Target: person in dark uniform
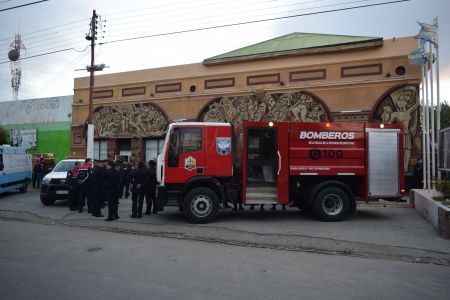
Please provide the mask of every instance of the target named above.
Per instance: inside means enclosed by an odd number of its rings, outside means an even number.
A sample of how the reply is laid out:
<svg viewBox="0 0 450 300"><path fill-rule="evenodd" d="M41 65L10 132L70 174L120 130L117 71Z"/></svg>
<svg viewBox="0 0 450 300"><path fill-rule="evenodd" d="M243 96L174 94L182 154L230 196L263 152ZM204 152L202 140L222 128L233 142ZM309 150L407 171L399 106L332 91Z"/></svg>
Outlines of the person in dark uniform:
<svg viewBox="0 0 450 300"><path fill-rule="evenodd" d="M147 174L145 168L145 162L139 162L137 169L133 171L131 179L132 183L132 213L131 218L141 218L142 216L143 203L145 190L144 189L144 185L146 181Z"/></svg>
<svg viewBox="0 0 450 300"><path fill-rule="evenodd" d="M94 166L92 172L92 177L91 182L93 193L93 201L92 216L99 217L104 217L101 213L101 208L103 201L103 187L102 189L103 181L103 173L104 175L103 162L101 161L96 161L98 160L94 161Z"/></svg>
<svg viewBox="0 0 450 300"><path fill-rule="evenodd" d="M92 213L92 200L93 196L91 182L92 168L92 164L91 166L92 160L89 158L87 158L84 164L80 166L80 167L77 173L78 183L79 189L78 210L79 214L83 212L83 207L85 206L86 198L87 198L88 213Z"/></svg>
<svg viewBox="0 0 450 300"><path fill-rule="evenodd" d="M153 214L157 214L156 197L156 181L157 183L156 176L156 161L154 160L150 160L149 162L149 166L146 170L147 175L146 177L146 181L144 185L146 202L146 209L145 214L150 215L153 211ZM152 212L152 208L153 206L153 210Z"/></svg>
<svg viewBox="0 0 450 300"><path fill-rule="evenodd" d="M104 171L103 182L102 187L106 198L108 202L108 216L104 221L111 221L119 219L118 212L118 193L120 185L120 178L119 174L115 169L115 163L112 161L108 161L105 172Z"/></svg>
<svg viewBox="0 0 450 300"><path fill-rule="evenodd" d="M44 158L40 158L39 162L35 164L34 168L33 169L34 176L33 187L35 187L39 189L41 185L41 182L44 176L44 166L43 164Z"/></svg>
<svg viewBox="0 0 450 300"><path fill-rule="evenodd" d="M121 164L120 169L120 177L121 181L120 186L120 198L122 198L124 194L123 195L124 188L125 190L125 199L127 199L129 195L129 189L131 174L131 169L132 171L131 165L127 162L129 161L125 161Z"/></svg>
<svg viewBox="0 0 450 300"><path fill-rule="evenodd" d="M80 167L80 162L77 161L72 169L70 169L67 173L66 178L66 182L68 185L68 190L69 206L71 211L76 211L78 206L78 187L77 172Z"/></svg>

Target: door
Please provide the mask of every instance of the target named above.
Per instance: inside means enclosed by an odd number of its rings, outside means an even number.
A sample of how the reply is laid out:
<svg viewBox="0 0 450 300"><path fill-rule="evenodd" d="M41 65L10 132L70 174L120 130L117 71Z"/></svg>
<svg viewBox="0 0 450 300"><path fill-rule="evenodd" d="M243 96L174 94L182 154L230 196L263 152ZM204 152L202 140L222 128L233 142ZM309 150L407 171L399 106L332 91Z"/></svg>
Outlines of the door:
<svg viewBox="0 0 450 300"><path fill-rule="evenodd" d="M264 122L250 122L245 130L245 152L243 173L244 177L243 180L244 202L247 204L288 204L288 162L287 158L288 140L288 123L271 124Z"/></svg>
<svg viewBox="0 0 450 300"><path fill-rule="evenodd" d="M168 157L165 179L167 183L184 183L189 179L199 174L203 174L204 170L204 144L203 129L200 127L177 127L179 128L174 128L170 134L169 141Z"/></svg>

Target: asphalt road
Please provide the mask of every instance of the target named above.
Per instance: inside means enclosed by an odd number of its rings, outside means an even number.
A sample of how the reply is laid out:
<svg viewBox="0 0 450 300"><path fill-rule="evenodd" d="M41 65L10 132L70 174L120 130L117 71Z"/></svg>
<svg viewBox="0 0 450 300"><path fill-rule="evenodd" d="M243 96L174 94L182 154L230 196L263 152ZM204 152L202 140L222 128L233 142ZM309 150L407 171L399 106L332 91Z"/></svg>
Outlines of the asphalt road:
<svg viewBox="0 0 450 300"><path fill-rule="evenodd" d="M446 266L344 256L226 245L220 243L173 239L107 232L77 227L70 227L58 224L47 225L17 221L0 220L0 283L1 299L217 299L450 299L450 267Z"/></svg>

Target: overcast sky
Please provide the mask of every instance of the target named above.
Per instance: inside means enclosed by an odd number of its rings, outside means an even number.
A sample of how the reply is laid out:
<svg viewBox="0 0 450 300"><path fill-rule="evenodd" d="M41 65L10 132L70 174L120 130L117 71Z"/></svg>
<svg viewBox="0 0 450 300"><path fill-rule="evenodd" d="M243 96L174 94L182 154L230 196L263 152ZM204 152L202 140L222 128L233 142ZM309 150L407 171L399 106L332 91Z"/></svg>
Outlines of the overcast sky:
<svg viewBox="0 0 450 300"><path fill-rule="evenodd" d="M67 95L73 95L73 78L89 75L86 71L74 71L83 68L90 63L89 44L85 39L93 9L96 9L106 27L99 27L99 32L103 37L97 42L106 42L96 50L96 63L105 63L108 67L101 74L200 62L206 58L279 36L295 32L303 32L382 37L387 38L417 35L419 29L416 20L432 24L434 17L440 17L440 53L441 99L450 101L450 23L449 18L450 0L416 0L380 6L328 13L193 32L140 39L132 41L113 42L123 39L257 20L345 8L385 2L390 0L228 0L156 0L152 1L144 0L114 1L108 0L52 0L41 3L0 12L0 101L12 101L11 68L7 54L16 33L20 33L25 48L20 55L26 57L69 48L73 50L22 60L22 81L18 99L25 99ZM34 0L0 0L0 10L36 1Z"/></svg>

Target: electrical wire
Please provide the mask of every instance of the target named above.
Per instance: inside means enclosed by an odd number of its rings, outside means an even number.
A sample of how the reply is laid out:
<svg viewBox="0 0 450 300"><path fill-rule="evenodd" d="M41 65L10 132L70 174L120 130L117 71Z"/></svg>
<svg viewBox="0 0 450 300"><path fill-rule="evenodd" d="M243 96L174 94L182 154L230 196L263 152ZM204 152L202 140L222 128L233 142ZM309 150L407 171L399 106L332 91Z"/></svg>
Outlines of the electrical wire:
<svg viewBox="0 0 450 300"><path fill-rule="evenodd" d="M394 1L389 1L350 7L340 8L329 10L319 11L293 15L276 17L249 21L218 25L198 28L181 30L148 35L143 36L139 36L121 39L112 40L100 43L97 45L102 45L122 42L149 38L161 36L166 36L171 35L215 29L259 23L277 20L289 19L294 18L321 14L337 12L378 6L387 5L412 1L410 0L398 0ZM78 51L72 47L70 48L62 49L20 58L20 60L28 59L41 56L57 53L73 50L74 51ZM2 61L0 64L10 63L8 61Z"/></svg>
<svg viewBox="0 0 450 300"><path fill-rule="evenodd" d="M343 11L346 11L356 9L365 8L398 3L407 2L412 0L398 0L396 1L391 1L365 5L349 7L323 11L313 12L301 14L271 18L249 21L220 25L199 28L169 32L157 34L136 37L114 40L102 43L103 44L108 44L127 41L156 37L161 36L165 36L178 34L192 32L202 31L221 28L231 27L235 26L266 22L270 21L287 19L321 14Z"/></svg>
<svg viewBox="0 0 450 300"><path fill-rule="evenodd" d="M37 4L42 2L46 2L50 0L39 0L41 1L37 1L30 3L28 3L16 6L3 9L0 9L0 12L14 9L23 7L32 5Z"/></svg>

